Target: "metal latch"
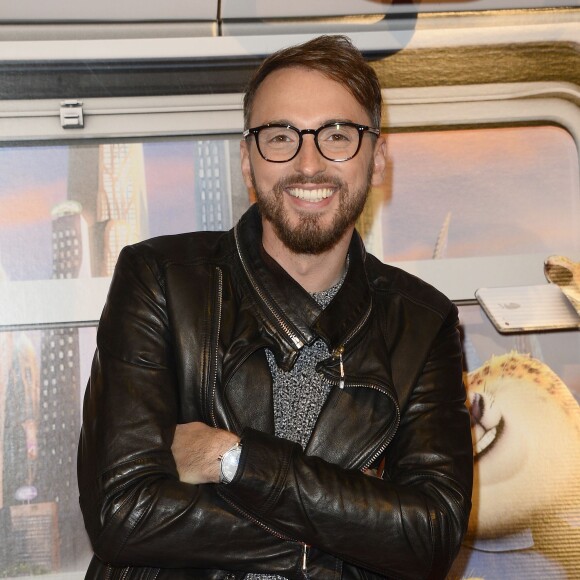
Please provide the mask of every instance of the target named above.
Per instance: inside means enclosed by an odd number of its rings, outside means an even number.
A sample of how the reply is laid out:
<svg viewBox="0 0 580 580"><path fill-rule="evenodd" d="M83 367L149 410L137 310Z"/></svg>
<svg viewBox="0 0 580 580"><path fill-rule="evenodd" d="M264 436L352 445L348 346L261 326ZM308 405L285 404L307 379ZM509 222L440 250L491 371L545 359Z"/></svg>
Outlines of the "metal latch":
<svg viewBox="0 0 580 580"><path fill-rule="evenodd" d="M84 128L84 122L82 102L77 100L65 100L60 103L60 119L62 128L67 129Z"/></svg>

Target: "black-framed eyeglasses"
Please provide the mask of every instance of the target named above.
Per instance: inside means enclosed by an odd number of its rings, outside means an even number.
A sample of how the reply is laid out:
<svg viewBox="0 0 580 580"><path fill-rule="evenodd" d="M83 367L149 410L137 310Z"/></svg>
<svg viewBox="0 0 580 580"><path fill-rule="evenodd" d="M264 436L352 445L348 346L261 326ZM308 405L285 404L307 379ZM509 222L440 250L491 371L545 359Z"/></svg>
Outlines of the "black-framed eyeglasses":
<svg viewBox="0 0 580 580"><path fill-rule="evenodd" d="M348 161L358 154L360 149L363 135L367 132L376 136L380 136L380 129L349 122L327 123L317 129L305 129L301 130L291 125L281 124L268 124L245 130L242 135L247 139L250 135L254 136L259 153L267 161L275 163L288 162L298 155L303 142L303 135L312 134L317 148L321 155L328 160L336 162Z"/></svg>

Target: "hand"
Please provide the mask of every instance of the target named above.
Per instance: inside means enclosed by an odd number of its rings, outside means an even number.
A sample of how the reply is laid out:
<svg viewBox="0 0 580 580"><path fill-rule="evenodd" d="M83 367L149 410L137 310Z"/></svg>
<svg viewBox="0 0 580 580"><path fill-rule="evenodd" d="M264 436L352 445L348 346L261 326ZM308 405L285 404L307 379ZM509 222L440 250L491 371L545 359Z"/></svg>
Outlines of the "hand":
<svg viewBox="0 0 580 580"><path fill-rule="evenodd" d="M211 427L202 422L192 422L185 424L177 425L171 449L175 459L180 480L190 484L218 483L220 475L220 464L219 457L241 439L237 435L228 431Z"/></svg>

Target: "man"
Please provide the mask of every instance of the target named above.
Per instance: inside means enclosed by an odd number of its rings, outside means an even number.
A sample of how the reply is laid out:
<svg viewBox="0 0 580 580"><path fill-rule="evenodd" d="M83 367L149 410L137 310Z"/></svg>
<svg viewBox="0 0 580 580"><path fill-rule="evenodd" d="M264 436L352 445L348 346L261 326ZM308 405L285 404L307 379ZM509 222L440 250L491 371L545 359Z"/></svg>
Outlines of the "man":
<svg viewBox="0 0 580 580"><path fill-rule="evenodd" d="M87 578L332 578L443 578L457 551L468 521L472 478L472 454L469 419L465 406L456 308L435 289L367 254L354 227L370 186L383 180L386 142L380 135L381 90L375 74L345 37L322 37L269 56L251 81L244 103L246 129L241 146L242 173L258 200L231 232L199 233L160 238L125 248L120 257L98 331L98 347L86 396L79 454L80 502L95 554Z"/></svg>

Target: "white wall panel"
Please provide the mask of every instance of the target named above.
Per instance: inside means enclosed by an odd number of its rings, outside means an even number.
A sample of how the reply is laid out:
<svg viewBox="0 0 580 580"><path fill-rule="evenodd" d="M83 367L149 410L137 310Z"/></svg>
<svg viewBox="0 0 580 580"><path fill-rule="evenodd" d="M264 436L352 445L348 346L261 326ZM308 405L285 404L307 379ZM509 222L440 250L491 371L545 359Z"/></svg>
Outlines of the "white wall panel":
<svg viewBox="0 0 580 580"><path fill-rule="evenodd" d="M140 22L147 21L214 20L218 19L218 0L205 0L201 1L183 0L166 0L162 2L151 0L100 0L96 2L92 0L77 0L73 2L66 0L52 0L48 2L38 2L38 0L20 0L16 2L9 2L4 0L1 5L0 22L75 22L98 21L104 22L113 21Z"/></svg>
<svg viewBox="0 0 580 580"><path fill-rule="evenodd" d="M221 11L221 16L224 20L233 19L324 17L364 14L408 14L424 12L443 12L514 9L580 6L578 0L561 1L553 0L474 0L447 2L409 3L393 5L389 2L379 2L375 0L297 0L291 2L285 0L222 0Z"/></svg>

